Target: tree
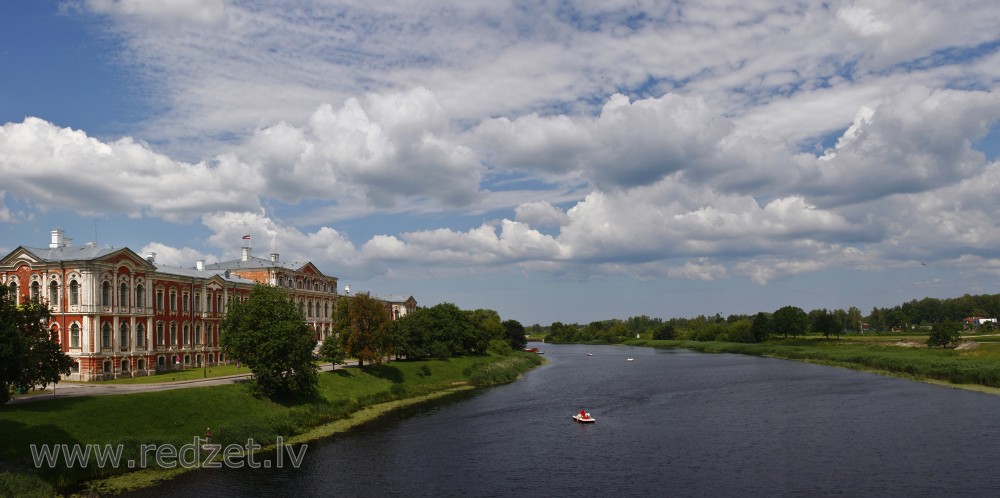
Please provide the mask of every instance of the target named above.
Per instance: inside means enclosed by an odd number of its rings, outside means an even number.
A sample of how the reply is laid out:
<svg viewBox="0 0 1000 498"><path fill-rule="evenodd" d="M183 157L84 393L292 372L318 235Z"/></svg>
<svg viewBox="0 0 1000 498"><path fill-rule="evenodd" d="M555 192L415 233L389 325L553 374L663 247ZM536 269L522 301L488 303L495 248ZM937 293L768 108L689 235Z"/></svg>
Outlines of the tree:
<svg viewBox="0 0 1000 498"><path fill-rule="evenodd" d="M839 339L839 337L841 328L835 315L829 312L825 309L811 311L812 324L811 324L813 331L821 333L827 338L832 334L836 334Z"/></svg>
<svg viewBox="0 0 1000 498"><path fill-rule="evenodd" d="M773 325L767 314L763 312L759 312L753 319L751 326L751 334L754 338L754 342L759 343L766 341L772 332Z"/></svg>
<svg viewBox="0 0 1000 498"><path fill-rule="evenodd" d="M35 303L19 305L7 286L0 284L0 404L5 404L10 400L15 390L27 391L40 384L44 389L49 383L56 384L62 374L69 374L73 362L61 349L57 337L48 330L49 311L47 305Z"/></svg>
<svg viewBox="0 0 1000 498"><path fill-rule="evenodd" d="M393 349L390 334L390 317L383 302L373 298L368 293L359 293L349 298L343 298L338 301L338 308L345 306L344 310L336 314L335 319L342 322L337 325L341 332L342 344L347 355L358 359L360 367L366 362L378 365L388 356L392 355Z"/></svg>
<svg viewBox="0 0 1000 498"><path fill-rule="evenodd" d="M253 371L258 392L270 398L288 395L308 396L315 393L318 377L313 360L314 338L299 308L292 302L288 293L282 288L256 285L246 301L233 300L222 323L223 332L219 343L228 357L239 359Z"/></svg>
<svg viewBox="0 0 1000 498"><path fill-rule="evenodd" d="M959 322L951 321L941 321L933 324L927 343L928 347L945 347L957 343L959 339L962 326Z"/></svg>
<svg viewBox="0 0 1000 498"><path fill-rule="evenodd" d="M794 337L801 334L805 334L809 326L809 319L807 314L800 308L793 306L785 306L776 311L773 315L772 320L774 332L782 334L786 338L790 335Z"/></svg>
<svg viewBox="0 0 1000 498"><path fill-rule="evenodd" d="M653 335L653 340L673 340L676 336L676 332L674 326L666 323L661 323L654 328Z"/></svg>
<svg viewBox="0 0 1000 498"><path fill-rule="evenodd" d="M331 335L323 341L318 352L320 358L335 364L343 364L347 355L344 350L339 337Z"/></svg>
<svg viewBox="0 0 1000 498"><path fill-rule="evenodd" d="M527 340L525 336L525 329L519 321L512 319L510 319L502 322L506 333L506 338L512 349L519 351L525 348L527 344Z"/></svg>

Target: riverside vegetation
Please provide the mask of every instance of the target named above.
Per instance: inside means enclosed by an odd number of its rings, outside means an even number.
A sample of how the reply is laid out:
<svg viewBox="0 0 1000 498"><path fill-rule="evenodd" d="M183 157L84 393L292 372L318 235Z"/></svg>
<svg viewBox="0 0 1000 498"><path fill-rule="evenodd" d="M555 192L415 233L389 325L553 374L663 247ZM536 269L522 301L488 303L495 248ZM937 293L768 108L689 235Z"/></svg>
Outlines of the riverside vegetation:
<svg viewBox="0 0 1000 498"><path fill-rule="evenodd" d="M471 388L513 381L521 373L542 363L537 355L520 352L451 358L393 362L356 368L344 368L319 374L316 394L309 399L276 401L256 396L248 385L242 384L109 396L65 398L5 406L0 412L0 427L5 435L0 442L0 459L26 470L32 467L30 444L124 444L122 461L139 458L139 444L188 444L208 426L213 430L213 442L224 445L245 443L249 437L266 447L275 443L278 436L293 442L328 435L324 427L338 421L349 422L361 411L408 399L420 400ZM140 487L172 475L182 470L153 469L126 473L128 469L62 468L38 470L40 481L24 476L8 475L0 479L0 494L14 496L39 486L48 497L55 491L80 491L83 481L112 478L87 485L90 491L105 493ZM4 488L15 485L19 491Z"/></svg>
<svg viewBox="0 0 1000 498"><path fill-rule="evenodd" d="M212 430L212 443L223 446L245 444L251 439L265 450L279 441L296 444L346 430L391 409L477 387L512 382L522 373L542 363L537 355L523 352L524 328L514 320L502 321L493 310L464 311L449 303L419 309L397 320L390 320L383 306L365 294L341 298L335 309L336 335L328 338L320 349L320 358L338 363L349 357L359 360L359 367L317 372L313 339L300 312L280 288L257 286L246 302L232 303L223 324L221 344L228 357L237 358L254 374L254 380L238 384L110 396L58 398L0 407L0 468L24 472L0 473L0 496L44 495L74 491L103 494L146 486L186 469L162 469L147 461L147 469L100 466L92 458L87 466L60 465L35 469L30 445L122 445L121 462L145 460L140 449L152 445L187 446L209 426Z"/></svg>

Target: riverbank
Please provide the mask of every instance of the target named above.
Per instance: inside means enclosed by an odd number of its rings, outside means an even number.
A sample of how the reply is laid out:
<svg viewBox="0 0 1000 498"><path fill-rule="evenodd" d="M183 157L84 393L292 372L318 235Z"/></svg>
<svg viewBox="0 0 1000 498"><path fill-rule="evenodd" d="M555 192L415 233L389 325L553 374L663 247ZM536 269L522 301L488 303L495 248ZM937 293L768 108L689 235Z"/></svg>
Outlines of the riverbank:
<svg viewBox="0 0 1000 498"><path fill-rule="evenodd" d="M177 474L178 470L160 468L128 469L124 462L140 460L142 445L171 445L181 447L204 433L206 426L213 430L213 443L244 445L250 438L265 448L275 444L279 435L286 441L300 443L343 431L392 410L477 386L512 381L520 374L540 364L542 359L533 354L515 353L508 356L490 355L435 360L391 362L383 365L321 372L317 396L307 400L277 402L253 397L246 385L229 385L112 396L67 398L0 407L0 429L6 436L0 443L0 461L26 469L35 469L29 445L122 445L121 464L98 468L94 463L84 468L62 465L37 470L38 477L57 492L88 492L110 494L149 485ZM482 374L497 371L507 372L500 376Z"/></svg>
<svg viewBox="0 0 1000 498"><path fill-rule="evenodd" d="M802 339L772 340L756 344L663 340L633 340L623 343L627 345L663 348L679 348L710 353L730 353L772 357L841 367L994 394L1000 394L1000 343L985 343L974 349L953 349L913 347L912 341L854 341L846 339L806 338Z"/></svg>

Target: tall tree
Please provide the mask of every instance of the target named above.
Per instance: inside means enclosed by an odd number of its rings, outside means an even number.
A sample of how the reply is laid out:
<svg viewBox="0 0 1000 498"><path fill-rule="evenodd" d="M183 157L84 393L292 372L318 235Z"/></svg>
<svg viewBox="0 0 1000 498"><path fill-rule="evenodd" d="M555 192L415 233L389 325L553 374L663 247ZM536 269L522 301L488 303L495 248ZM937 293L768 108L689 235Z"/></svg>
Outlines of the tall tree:
<svg viewBox="0 0 1000 498"><path fill-rule="evenodd" d="M258 285L253 288L245 303L235 299L230 305L222 324L223 329L220 344L228 357L239 359L254 372L257 389L263 396L274 397L289 395L310 395L315 393L318 378L313 359L315 340L299 308L292 302L288 293L283 288Z"/></svg>
<svg viewBox="0 0 1000 498"><path fill-rule="evenodd" d="M754 318L751 325L751 333L755 342L759 343L767 340L771 334L773 329L773 325L767 314L763 312L759 312Z"/></svg>
<svg viewBox="0 0 1000 498"><path fill-rule="evenodd" d="M39 385L43 387L57 383L61 374L69 374L73 361L62 351L57 339L48 329L49 311L47 305L35 303L19 305L7 286L0 284L0 404L8 403L15 391L32 389Z"/></svg>
<svg viewBox="0 0 1000 498"><path fill-rule="evenodd" d="M515 351L521 351L527 344L527 340L525 336L525 328L518 320L510 319L502 322L506 332L506 338L508 342Z"/></svg>
<svg viewBox="0 0 1000 498"><path fill-rule="evenodd" d="M773 329L776 333L780 333L786 338L790 335L794 337L807 332L809 325L809 317L802 309L794 306L785 306L776 311L772 317Z"/></svg>
<svg viewBox="0 0 1000 498"><path fill-rule="evenodd" d="M336 320L347 320L337 326L342 332L342 343L347 356L358 359L360 367L365 363L380 364L393 353L393 347L390 335L390 316L383 302L373 298L368 293L359 293L349 298L344 298L338 301L338 307L346 306L345 310L337 313Z"/></svg>

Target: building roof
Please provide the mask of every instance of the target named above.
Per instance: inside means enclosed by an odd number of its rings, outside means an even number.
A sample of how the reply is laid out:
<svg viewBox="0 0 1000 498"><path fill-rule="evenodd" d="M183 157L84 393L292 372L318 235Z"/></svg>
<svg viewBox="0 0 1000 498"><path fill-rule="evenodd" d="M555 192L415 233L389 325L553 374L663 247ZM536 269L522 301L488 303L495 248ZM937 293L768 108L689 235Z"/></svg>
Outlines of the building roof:
<svg viewBox="0 0 1000 498"><path fill-rule="evenodd" d="M82 246L63 246L58 248L21 246L20 248L30 253L40 260L50 262L71 261L88 260L102 257L121 250L124 248L103 247L96 244L89 243Z"/></svg>

